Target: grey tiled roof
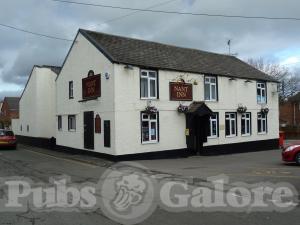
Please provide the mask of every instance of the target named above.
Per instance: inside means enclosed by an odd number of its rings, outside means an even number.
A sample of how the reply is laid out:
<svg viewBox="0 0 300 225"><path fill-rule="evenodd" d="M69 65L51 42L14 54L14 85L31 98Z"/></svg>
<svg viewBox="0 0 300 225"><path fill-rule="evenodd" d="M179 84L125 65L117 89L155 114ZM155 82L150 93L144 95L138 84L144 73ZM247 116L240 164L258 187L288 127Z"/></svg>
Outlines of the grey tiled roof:
<svg viewBox="0 0 300 225"><path fill-rule="evenodd" d="M134 65L136 66L178 71L185 72L220 75L240 78L262 80L271 81L275 81L273 78L247 64L235 57L227 55L213 53L194 49L179 47L153 42L123 37L85 30L80 29L79 32L82 34L113 62Z"/></svg>
<svg viewBox="0 0 300 225"><path fill-rule="evenodd" d="M17 110L18 112L19 108L19 105L20 97L5 97L4 100L5 101L7 102L10 110Z"/></svg>

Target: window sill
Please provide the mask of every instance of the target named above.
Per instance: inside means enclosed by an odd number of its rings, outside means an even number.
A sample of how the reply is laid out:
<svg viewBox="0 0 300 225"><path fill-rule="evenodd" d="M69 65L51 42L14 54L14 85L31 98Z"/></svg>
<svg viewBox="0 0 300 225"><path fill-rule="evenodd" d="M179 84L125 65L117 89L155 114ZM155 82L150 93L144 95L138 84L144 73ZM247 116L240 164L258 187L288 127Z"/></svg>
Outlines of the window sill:
<svg viewBox="0 0 300 225"><path fill-rule="evenodd" d="M250 134L243 134L240 136L244 137L248 137L252 135Z"/></svg>
<svg viewBox="0 0 300 225"><path fill-rule="evenodd" d="M157 144L159 142L157 141L150 141L146 142L142 142L141 144L143 145L152 144Z"/></svg>
<svg viewBox="0 0 300 225"><path fill-rule="evenodd" d="M207 139L217 139L219 137L217 136L208 136Z"/></svg>
<svg viewBox="0 0 300 225"><path fill-rule="evenodd" d="M224 136L227 138L233 138L238 136L236 135L232 135L228 136Z"/></svg>
<svg viewBox="0 0 300 225"><path fill-rule="evenodd" d="M260 135L266 135L268 133L266 132L261 132L256 134Z"/></svg>
<svg viewBox="0 0 300 225"><path fill-rule="evenodd" d="M140 98L140 100L160 100L156 97L152 97L154 98Z"/></svg>
<svg viewBox="0 0 300 225"><path fill-rule="evenodd" d="M67 131L71 132L75 132L77 131L73 129L71 129Z"/></svg>

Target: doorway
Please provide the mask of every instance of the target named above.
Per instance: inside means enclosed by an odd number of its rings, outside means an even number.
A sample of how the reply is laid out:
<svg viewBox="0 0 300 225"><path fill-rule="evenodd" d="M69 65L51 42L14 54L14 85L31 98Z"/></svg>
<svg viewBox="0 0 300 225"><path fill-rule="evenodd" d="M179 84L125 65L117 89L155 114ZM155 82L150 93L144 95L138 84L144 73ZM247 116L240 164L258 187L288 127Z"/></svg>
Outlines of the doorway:
<svg viewBox="0 0 300 225"><path fill-rule="evenodd" d="M88 111L90 112L84 112L84 148L87 149L94 149L94 112L92 111Z"/></svg>

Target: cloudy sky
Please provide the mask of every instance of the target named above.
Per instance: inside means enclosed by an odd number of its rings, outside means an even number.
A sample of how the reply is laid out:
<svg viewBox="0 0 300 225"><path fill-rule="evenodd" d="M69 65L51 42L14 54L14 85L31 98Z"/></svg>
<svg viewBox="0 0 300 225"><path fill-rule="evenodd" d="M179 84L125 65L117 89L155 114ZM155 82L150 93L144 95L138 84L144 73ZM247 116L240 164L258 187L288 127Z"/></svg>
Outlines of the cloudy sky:
<svg viewBox="0 0 300 225"><path fill-rule="evenodd" d="M8 25L35 32L59 37L72 40L75 36L78 28L90 29L108 33L132 37L155 41L220 53L228 53L227 41L231 39L232 53L237 53L239 58L244 59L262 57L285 65L293 69L300 67L300 21L291 21L248 19L211 17L144 12L132 13L134 11L69 4L47 0L0 0L0 24ZM6 28L0 25L0 99L4 96L18 96L23 89L33 65L61 65L72 42L45 38ZM80 2L136 8L151 8L155 10L234 15L278 17L299 17L300 1L294 0L172 0L73 0Z"/></svg>

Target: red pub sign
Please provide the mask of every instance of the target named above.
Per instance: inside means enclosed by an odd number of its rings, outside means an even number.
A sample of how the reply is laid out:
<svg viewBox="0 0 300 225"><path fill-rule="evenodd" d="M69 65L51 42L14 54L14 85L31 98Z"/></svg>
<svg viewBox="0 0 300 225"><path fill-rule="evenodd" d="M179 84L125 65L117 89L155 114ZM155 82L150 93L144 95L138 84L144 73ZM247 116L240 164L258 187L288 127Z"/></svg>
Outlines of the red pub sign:
<svg viewBox="0 0 300 225"><path fill-rule="evenodd" d="M171 82L169 83L170 93L170 100L177 101L192 101L193 99L193 88L192 84L175 82Z"/></svg>
<svg viewBox="0 0 300 225"><path fill-rule="evenodd" d="M101 96L101 80L100 73L99 75L95 75L87 77L82 79L82 97L83 99L87 99L96 98Z"/></svg>

